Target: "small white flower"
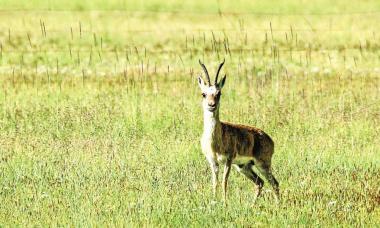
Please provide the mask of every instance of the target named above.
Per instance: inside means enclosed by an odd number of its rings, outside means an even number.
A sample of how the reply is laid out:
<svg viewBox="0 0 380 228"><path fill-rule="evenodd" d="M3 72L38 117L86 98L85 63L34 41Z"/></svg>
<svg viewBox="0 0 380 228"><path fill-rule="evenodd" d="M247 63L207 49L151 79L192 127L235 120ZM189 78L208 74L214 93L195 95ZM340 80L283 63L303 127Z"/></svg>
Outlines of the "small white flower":
<svg viewBox="0 0 380 228"><path fill-rule="evenodd" d="M323 74L326 75L332 74L331 73L331 69L327 68L326 68L323 70Z"/></svg>
<svg viewBox="0 0 380 228"><path fill-rule="evenodd" d="M337 201L330 201L328 204L328 206L334 206L335 205Z"/></svg>
<svg viewBox="0 0 380 228"><path fill-rule="evenodd" d="M310 71L312 72L310 73L315 73L313 74L319 73L320 70L319 67L315 66L313 67L312 67Z"/></svg>

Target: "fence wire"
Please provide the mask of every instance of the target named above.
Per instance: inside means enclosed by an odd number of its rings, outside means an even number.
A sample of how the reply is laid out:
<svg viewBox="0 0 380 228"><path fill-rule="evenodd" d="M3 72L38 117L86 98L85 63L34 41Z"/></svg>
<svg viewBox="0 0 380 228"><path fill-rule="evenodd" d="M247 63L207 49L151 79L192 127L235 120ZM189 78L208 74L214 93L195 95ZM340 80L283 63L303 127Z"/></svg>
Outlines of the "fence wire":
<svg viewBox="0 0 380 228"><path fill-rule="evenodd" d="M228 15L232 15L240 16L238 15L269 16L332 16L355 15L373 15L380 14L380 10L355 11L349 12L295 12L291 13L287 12L277 12L249 11L245 12L223 11L218 10L214 11L197 11L175 10L168 11L164 10L139 10L117 9L59 9L41 8L43 9L12 8L14 9L0 9L0 13L25 12L48 13L52 12L53 13L57 12L68 13L74 12L79 13L83 12L86 13L96 12L101 13L108 13L131 14L142 14L146 13L151 14L177 14L200 15L221 15L219 16Z"/></svg>

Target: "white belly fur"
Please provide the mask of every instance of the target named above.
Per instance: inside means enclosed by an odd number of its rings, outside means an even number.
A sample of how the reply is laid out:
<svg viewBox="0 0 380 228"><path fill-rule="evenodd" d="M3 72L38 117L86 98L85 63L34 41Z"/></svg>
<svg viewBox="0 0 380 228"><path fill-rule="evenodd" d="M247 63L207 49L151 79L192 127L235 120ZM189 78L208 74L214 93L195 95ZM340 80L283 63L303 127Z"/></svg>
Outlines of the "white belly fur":
<svg viewBox="0 0 380 228"><path fill-rule="evenodd" d="M232 162L234 164L246 164L253 160L254 160L254 158L249 156L238 156L234 158ZM220 162L225 163L225 162L227 158L227 156L223 155L217 155L217 159L219 163Z"/></svg>
<svg viewBox="0 0 380 228"><path fill-rule="evenodd" d="M246 164L253 160L254 158L250 156L238 156L233 160L233 164Z"/></svg>

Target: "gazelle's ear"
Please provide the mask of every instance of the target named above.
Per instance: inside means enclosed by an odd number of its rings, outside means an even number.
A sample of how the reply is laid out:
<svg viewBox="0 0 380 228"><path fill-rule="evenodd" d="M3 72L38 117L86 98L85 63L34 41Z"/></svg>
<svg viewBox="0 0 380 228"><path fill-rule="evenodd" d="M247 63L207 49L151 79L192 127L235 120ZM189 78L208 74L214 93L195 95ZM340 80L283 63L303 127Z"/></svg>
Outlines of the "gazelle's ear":
<svg viewBox="0 0 380 228"><path fill-rule="evenodd" d="M222 89L225 83L226 79L226 75L225 74L221 81L217 84L217 87L220 89Z"/></svg>
<svg viewBox="0 0 380 228"><path fill-rule="evenodd" d="M201 76L199 76L198 79L198 84L201 89L204 89L205 85L205 84Z"/></svg>

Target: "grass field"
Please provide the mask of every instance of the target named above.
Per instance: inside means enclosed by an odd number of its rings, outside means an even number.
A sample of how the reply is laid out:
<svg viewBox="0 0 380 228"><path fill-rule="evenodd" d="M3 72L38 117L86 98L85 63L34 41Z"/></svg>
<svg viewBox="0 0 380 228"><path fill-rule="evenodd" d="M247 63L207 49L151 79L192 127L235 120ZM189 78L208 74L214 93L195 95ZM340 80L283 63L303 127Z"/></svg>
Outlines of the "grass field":
<svg viewBox="0 0 380 228"><path fill-rule="evenodd" d="M153 0L137 2L111 0L107 5L100 1L34 1L4 0L0 5L0 226L90 226L95 225L122 226L235 226L380 226L380 35L378 28L380 17L380 2L372 0L352 2L338 1L287 1L193 1L186 3ZM212 204L211 175L208 164L201 151L199 141L203 128L200 92L195 78L202 72L197 59L204 61L213 75L223 57L227 60L223 71L228 74L221 105L221 120L258 126L272 136L276 146L273 161L274 172L280 183L282 201L276 205L270 186L266 184L261 198L253 204L253 185L233 169L229 183L229 200L226 208L222 202Z"/></svg>

